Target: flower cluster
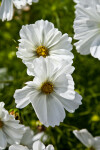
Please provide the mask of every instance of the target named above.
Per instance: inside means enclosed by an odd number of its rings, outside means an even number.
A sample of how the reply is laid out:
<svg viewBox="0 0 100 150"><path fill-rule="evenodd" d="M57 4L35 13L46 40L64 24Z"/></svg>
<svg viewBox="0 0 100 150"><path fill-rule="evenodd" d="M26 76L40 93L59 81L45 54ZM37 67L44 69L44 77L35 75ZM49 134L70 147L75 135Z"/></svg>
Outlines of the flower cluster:
<svg viewBox="0 0 100 150"><path fill-rule="evenodd" d="M41 136L41 134L34 135L33 131L28 127L26 127L23 125L19 124L19 121L15 119L13 115L9 115L8 111L4 108L4 103L2 102L0 102L0 150L4 149L10 145L13 145L9 147L9 150L26 149L24 150L28 149L32 149L33 146L33 150L35 149L40 150L41 148L41 150L43 149L44 150L45 146L39 141L41 138L42 135L43 137L43 131ZM53 146L52 145L48 145L48 147L46 147L46 150L51 149L49 150L54 150ZM23 145L25 146L22 146Z"/></svg>
<svg viewBox="0 0 100 150"><path fill-rule="evenodd" d="M63 121L65 117L65 113L64 108L69 112L73 113L81 104L81 99L82 99L80 95L74 91L74 84L73 79L71 75L74 71L74 67L72 67L72 62L73 54L71 53L72 47L71 42L71 38L69 38L67 34L62 35L62 34L58 29L54 28L53 24L47 21L41 20L35 23L35 24L23 26L20 32L21 39L19 40L20 42L17 54L18 57L21 58L28 68L27 72L29 76L30 75L34 76L34 77L33 81L26 82L26 86L19 90L16 90L14 95L15 101L17 105L17 108L23 108L29 104L30 103L31 103L40 121L46 126L51 126L53 127ZM42 110L41 108L42 105Z"/></svg>
<svg viewBox="0 0 100 150"><path fill-rule="evenodd" d="M32 147L32 150L54 150L54 147L52 145L48 145L46 148L45 146L41 141L38 141L34 142L34 143ZM9 150L29 150L26 146L20 145L13 145L9 147Z"/></svg>

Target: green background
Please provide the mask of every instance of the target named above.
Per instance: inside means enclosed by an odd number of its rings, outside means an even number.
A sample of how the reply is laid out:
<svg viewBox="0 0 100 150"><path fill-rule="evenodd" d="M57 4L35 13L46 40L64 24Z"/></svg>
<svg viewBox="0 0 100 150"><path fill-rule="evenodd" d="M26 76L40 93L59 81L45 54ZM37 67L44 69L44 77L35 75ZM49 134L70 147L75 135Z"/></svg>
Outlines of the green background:
<svg viewBox="0 0 100 150"><path fill-rule="evenodd" d="M32 80L32 77L28 76L26 72L26 66L22 63L21 59L17 58L16 53L18 45L18 39L20 39L19 34L20 28L21 30L22 25L31 24L35 23L35 21L42 19L47 20L54 23L55 27L59 29L63 33L68 33L72 39L74 34L73 27L73 23L75 16L74 11L75 11L74 7L75 3L71 0L40 0L39 3L33 3L33 5L28 8L30 10L19 10L15 9L13 20L9 22L2 22L0 19L0 68L6 67L8 69L7 76L13 76L13 81L6 80L2 82L2 78L0 79L0 83L7 83L3 89L0 89L0 101L5 102L5 108L8 110L16 108L15 101L13 97L15 90L23 87L26 81ZM83 56L78 53L74 47L72 51L74 54L74 61L73 65L75 69L73 76L75 84L75 90L79 92L83 96L82 105L73 114L66 112L66 117L64 122L54 128L51 127L43 129L49 136L48 141L44 144L49 144L49 143L53 144L56 150L85 150L85 147L81 143L81 142L76 139L72 132L75 129L80 129L87 128L91 132L93 136L100 136L100 61L94 58L90 55L86 56ZM29 126L33 129L35 133L38 133L40 130L38 126L38 119L34 111L30 103L30 105L23 109L18 111L22 122L27 126ZM75 42L73 39L73 43Z"/></svg>

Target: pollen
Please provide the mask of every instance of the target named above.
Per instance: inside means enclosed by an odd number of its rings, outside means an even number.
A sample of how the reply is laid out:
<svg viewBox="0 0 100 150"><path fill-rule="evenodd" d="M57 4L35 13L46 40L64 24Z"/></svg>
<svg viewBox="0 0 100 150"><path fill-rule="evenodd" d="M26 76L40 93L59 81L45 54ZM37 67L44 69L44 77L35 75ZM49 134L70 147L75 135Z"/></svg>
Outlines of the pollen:
<svg viewBox="0 0 100 150"><path fill-rule="evenodd" d="M44 46L39 46L36 50L37 55L38 57L43 56L45 58L48 54L48 49Z"/></svg>
<svg viewBox="0 0 100 150"><path fill-rule="evenodd" d="M53 92L53 84L50 82L46 82L42 84L44 85L41 86L41 91L46 94L49 94Z"/></svg>
<svg viewBox="0 0 100 150"><path fill-rule="evenodd" d="M3 123L0 119L0 128L4 127L3 126Z"/></svg>

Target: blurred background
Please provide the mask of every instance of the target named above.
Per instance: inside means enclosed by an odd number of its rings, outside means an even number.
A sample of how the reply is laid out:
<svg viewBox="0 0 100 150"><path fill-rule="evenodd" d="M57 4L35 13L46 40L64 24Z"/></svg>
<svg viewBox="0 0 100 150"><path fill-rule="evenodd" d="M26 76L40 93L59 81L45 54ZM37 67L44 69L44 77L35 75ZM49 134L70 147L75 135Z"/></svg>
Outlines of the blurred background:
<svg viewBox="0 0 100 150"><path fill-rule="evenodd" d="M73 134L72 131L76 129L80 129L87 128L93 136L100 136L100 61L94 58L90 55L86 56L83 56L78 53L74 47L72 51L74 54L74 61L73 65L75 69L73 76L75 84L75 90L79 92L83 97L82 104L76 112L72 114L66 111L66 117L63 123L60 124L60 126L46 128L39 122L34 110L30 104L25 108L21 110L16 109L15 101L13 97L15 90L23 87L25 82L32 80L32 77L28 76L26 72L26 67L19 58L16 57L16 53L18 46L18 40L20 39L19 34L20 28L21 30L22 25L31 24L35 23L35 21L42 19L47 20L54 23L55 27L59 29L63 33L68 33L72 39L74 34L73 27L73 22L75 17L74 10L75 12L73 0L40 0L39 3L35 3L34 2L32 6L28 6L20 10L15 9L14 14L13 20L9 22L2 22L0 19L0 101L5 102L5 108L11 113L15 113L16 119L20 119L22 123L26 125L31 127L35 134L39 133L43 130L48 137L45 142L45 144L49 144L49 143L53 144L56 150L84 150L86 149L76 138ZM73 43L75 42L73 39Z"/></svg>

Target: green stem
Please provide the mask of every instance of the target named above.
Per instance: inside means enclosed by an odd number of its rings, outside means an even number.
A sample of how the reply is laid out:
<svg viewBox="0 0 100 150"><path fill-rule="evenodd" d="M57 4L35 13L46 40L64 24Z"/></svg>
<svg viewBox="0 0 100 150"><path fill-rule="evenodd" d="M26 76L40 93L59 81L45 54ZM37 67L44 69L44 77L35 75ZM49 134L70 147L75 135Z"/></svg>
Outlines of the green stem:
<svg viewBox="0 0 100 150"><path fill-rule="evenodd" d="M14 81L10 80L6 80L8 81L0 81L0 83L12 83Z"/></svg>

